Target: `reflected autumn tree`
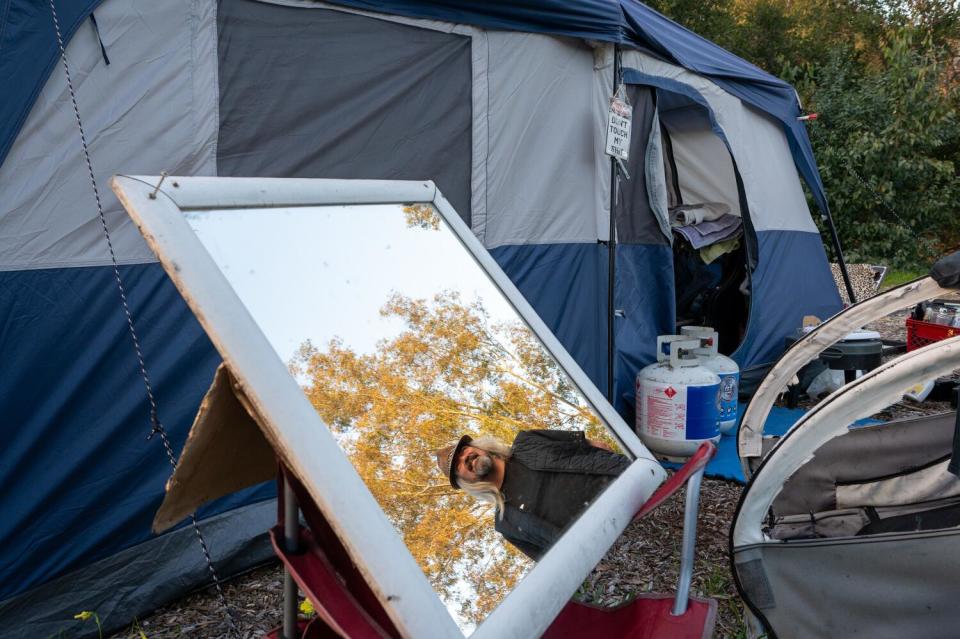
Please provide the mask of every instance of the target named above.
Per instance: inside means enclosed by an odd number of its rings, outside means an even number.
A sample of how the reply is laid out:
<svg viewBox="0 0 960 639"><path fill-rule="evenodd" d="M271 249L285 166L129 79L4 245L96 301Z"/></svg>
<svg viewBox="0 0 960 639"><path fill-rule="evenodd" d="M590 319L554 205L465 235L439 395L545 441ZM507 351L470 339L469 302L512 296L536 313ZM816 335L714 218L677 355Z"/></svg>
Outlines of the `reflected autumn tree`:
<svg viewBox="0 0 960 639"><path fill-rule="evenodd" d="M440 227L440 217L432 205L419 203L408 205L402 207L407 226L411 228L419 228L425 230L438 230Z"/></svg>
<svg viewBox="0 0 960 639"><path fill-rule="evenodd" d="M493 322L480 301L466 302L456 293L447 291L429 300L393 295L381 309L381 316L402 321L403 329L394 337L380 341L372 354L359 354L335 338L322 349L306 341L290 364L312 403L333 432L382 508L400 532L414 557L445 601L457 605L463 617L477 623L492 610L531 564L527 558L503 541L493 528L493 508L452 489L438 471L431 452L466 433L494 435L509 444L520 430L546 428L587 430L591 438L607 438L599 420L529 329L519 322Z"/></svg>

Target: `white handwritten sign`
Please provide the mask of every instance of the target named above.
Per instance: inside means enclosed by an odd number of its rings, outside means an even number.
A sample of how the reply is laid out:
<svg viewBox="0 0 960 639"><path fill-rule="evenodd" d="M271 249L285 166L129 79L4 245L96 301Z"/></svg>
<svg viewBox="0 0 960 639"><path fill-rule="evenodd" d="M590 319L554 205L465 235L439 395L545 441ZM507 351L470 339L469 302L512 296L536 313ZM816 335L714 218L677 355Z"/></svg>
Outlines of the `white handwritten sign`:
<svg viewBox="0 0 960 639"><path fill-rule="evenodd" d="M624 160L628 160L631 134L632 107L625 99L616 95L610 99L610 103L605 154Z"/></svg>

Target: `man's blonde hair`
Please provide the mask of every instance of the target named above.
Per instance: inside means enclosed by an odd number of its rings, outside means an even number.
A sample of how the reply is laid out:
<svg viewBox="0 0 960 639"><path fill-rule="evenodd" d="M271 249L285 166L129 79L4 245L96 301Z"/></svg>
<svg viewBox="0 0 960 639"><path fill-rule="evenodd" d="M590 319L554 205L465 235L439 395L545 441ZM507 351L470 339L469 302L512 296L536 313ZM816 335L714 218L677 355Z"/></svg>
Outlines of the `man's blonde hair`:
<svg viewBox="0 0 960 639"><path fill-rule="evenodd" d="M504 498L502 493L493 483L485 481L470 482L457 475L456 480L460 488L478 500L493 504L497 510L499 519L503 517L504 509ZM470 441L469 446L483 450L492 455L505 460L509 459L513 453L511 447L494 437L486 435Z"/></svg>

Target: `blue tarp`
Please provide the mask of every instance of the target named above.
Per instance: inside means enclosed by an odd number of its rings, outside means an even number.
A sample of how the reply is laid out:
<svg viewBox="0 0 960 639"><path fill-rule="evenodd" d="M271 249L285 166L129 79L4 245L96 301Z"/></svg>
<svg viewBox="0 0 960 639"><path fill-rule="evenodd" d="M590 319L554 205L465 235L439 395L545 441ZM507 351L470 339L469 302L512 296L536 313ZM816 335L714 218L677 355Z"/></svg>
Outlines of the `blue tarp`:
<svg viewBox="0 0 960 639"><path fill-rule="evenodd" d="M746 482L741 466L737 450L737 440L734 432L729 435L721 437L716 455L709 463L705 472L706 477L735 481L742 484ZM782 436L802 417L806 414L807 410L802 408L792 409L781 407L772 407L764 426L764 435L775 436ZM877 420L866 418L854 423L859 426L881 423ZM680 468L680 464L670 463L664 463L665 467L672 469ZM747 405L742 403L739 407L739 416L741 419Z"/></svg>
<svg viewBox="0 0 960 639"><path fill-rule="evenodd" d="M807 182L822 210L827 211L826 199L809 140L802 123L797 120L800 110L796 95L791 86L634 0L529 0L507 3L493 3L480 0L444 0L429 2L422 0L339 0L337 4L362 9L413 17L443 20L487 28L564 35L649 49L669 60L712 79L723 88L783 123L798 170ZM48 3L36 0L0 0L0 78L4 79L5 96L0 103L0 163L1 165L57 58L57 46ZM101 0L55 0L63 36L68 40Z"/></svg>

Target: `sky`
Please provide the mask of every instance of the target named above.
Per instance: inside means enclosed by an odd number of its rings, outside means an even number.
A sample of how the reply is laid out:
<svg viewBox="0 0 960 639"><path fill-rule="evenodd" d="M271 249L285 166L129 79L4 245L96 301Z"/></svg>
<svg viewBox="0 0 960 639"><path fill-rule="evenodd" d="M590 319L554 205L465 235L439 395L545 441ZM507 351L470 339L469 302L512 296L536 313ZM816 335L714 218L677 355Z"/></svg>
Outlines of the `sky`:
<svg viewBox="0 0 960 639"><path fill-rule="evenodd" d="M226 210L185 213L188 221L285 364L306 338L322 349L335 335L357 353L372 353L378 340L396 335L405 327L399 319L379 317L379 310L394 291L413 298L428 298L444 290L458 290L466 303L479 297L494 321L520 317L445 223L438 230L408 227L400 205L358 205L249 210Z"/></svg>

